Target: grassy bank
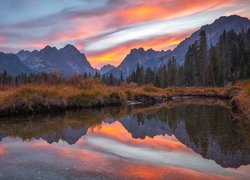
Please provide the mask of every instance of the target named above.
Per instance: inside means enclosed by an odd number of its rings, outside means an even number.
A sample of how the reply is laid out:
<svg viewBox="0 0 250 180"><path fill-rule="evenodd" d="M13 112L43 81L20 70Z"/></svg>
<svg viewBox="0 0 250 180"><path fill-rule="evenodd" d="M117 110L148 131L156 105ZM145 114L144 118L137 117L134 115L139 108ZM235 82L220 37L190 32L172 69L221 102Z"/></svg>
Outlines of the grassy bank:
<svg viewBox="0 0 250 180"><path fill-rule="evenodd" d="M191 105L221 106L227 108L231 108L227 101L211 99L195 99L191 98L191 99L184 100L170 101L166 103L159 104L152 106L133 108L129 108L128 106L122 107L117 106L115 107L109 107L103 108L78 110L61 112L57 113L40 113L29 116L10 116L1 118L0 123L0 132L6 135L13 137L17 137L28 141L34 138L38 138L44 135L57 132L64 131L62 130L69 127L73 129L81 127L88 127L90 131L92 129L101 127L103 121L109 119L113 119L118 120L124 117L131 116L136 116L142 114L145 116L150 116L154 115L162 109L169 110L169 111L177 106L177 107L193 104Z"/></svg>
<svg viewBox="0 0 250 180"><path fill-rule="evenodd" d="M250 81L244 81L234 85L222 88L202 87L172 87L164 89L157 88L150 85L142 86L138 86L135 84L123 84L120 86L108 86L104 84L98 79L78 79L78 80L65 83L51 84L30 84L14 87L16 86L2 87L0 89L0 115L8 115L39 112L50 111L58 111L70 109L84 108L88 108L106 106L120 105L124 104L128 101L139 101L143 104L150 104L167 101L177 96L213 97L224 99L229 99L232 103L234 110L238 112L239 115L250 119Z"/></svg>
<svg viewBox="0 0 250 180"><path fill-rule="evenodd" d="M15 114L27 112L28 113L32 112L53 111L74 108L88 108L98 106L120 105L124 102L124 98L122 92L118 88L105 86L97 79L87 80L82 80L74 83L60 84L32 84L24 85L16 87L5 87L1 89L0 94L0 110L1 114Z"/></svg>

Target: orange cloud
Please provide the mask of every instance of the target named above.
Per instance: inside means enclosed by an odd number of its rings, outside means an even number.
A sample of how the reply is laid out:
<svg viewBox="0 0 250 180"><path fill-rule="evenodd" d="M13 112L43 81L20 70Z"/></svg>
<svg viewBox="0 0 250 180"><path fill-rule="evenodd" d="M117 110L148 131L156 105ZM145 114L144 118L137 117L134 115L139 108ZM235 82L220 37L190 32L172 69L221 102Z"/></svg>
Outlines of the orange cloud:
<svg viewBox="0 0 250 180"><path fill-rule="evenodd" d="M160 6L156 4L151 4L153 5L139 5L125 9L122 10L118 12L118 15L122 21L126 23L131 22L137 22L151 20L158 18L162 18L165 13L164 9Z"/></svg>
<svg viewBox="0 0 250 180"><path fill-rule="evenodd" d="M205 12L222 8L223 7L231 7L235 6L238 2L234 0L230 0L226 2L224 1L226 0L211 0L207 1L193 0L171 1L173 0L156 0L154 1L149 1L138 4L134 6L129 6L129 7L122 10L120 10L116 12L119 20L123 22L123 24L138 23L145 21L163 19L167 19L176 18L181 16L185 16L196 13L201 12Z"/></svg>
<svg viewBox="0 0 250 180"><path fill-rule="evenodd" d="M127 54L129 54L130 50L134 48L138 48L143 47L144 49L148 49L152 48L155 50L165 50L172 49L175 47L183 40L189 35L192 33L190 32L184 32L186 33L179 34L175 34L168 36L161 36L143 40L138 40L127 43L121 44L120 46L100 52L86 53L87 57L91 64L95 67L100 67L105 64L112 64L116 66L118 66L122 60L126 57Z"/></svg>

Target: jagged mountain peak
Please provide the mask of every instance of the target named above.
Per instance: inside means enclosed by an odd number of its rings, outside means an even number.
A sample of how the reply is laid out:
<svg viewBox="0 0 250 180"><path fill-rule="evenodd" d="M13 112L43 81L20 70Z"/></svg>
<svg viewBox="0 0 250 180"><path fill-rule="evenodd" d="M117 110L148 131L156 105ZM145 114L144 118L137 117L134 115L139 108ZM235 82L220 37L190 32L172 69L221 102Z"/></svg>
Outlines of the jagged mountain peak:
<svg viewBox="0 0 250 180"><path fill-rule="evenodd" d="M152 53L156 51L154 50L151 48L145 51L148 53Z"/></svg>
<svg viewBox="0 0 250 180"><path fill-rule="evenodd" d="M241 20L249 21L250 20L246 17L244 17L237 15L231 15L229 16L222 16L215 20L214 23L221 22L231 21L234 20L232 21L238 20L242 21Z"/></svg>
<svg viewBox="0 0 250 180"><path fill-rule="evenodd" d="M171 50L165 51L156 51L152 49L144 50L144 48L139 48L131 49L130 53L127 55L118 67L110 71L113 75L119 77L122 70L124 77L128 75L135 70L136 64L139 64L145 68L149 67L152 68L156 68L163 64L166 64L171 57L175 56L179 64L184 64L185 55L187 51L189 46L199 39L199 34L201 30L205 30L207 35L207 39L209 46L213 45L218 42L220 35L225 31L234 30L237 34L243 31L247 31L250 27L250 23L248 18L237 16L239 15L232 15L230 16L224 16L217 19L211 24L208 24L203 26L189 37L184 40L172 51Z"/></svg>
<svg viewBox="0 0 250 180"><path fill-rule="evenodd" d="M59 50L55 47L52 47L48 45L39 51L42 53L44 52L49 53L56 52Z"/></svg>
<svg viewBox="0 0 250 180"><path fill-rule="evenodd" d="M33 70L37 72L49 72L58 71L63 72L66 76L70 76L75 74L92 73L92 74L95 72L93 67L90 64L87 59L85 55L83 54L76 48L72 45L69 44L65 46L65 47L58 50L56 47L47 46L40 50L41 51L24 52L24 51L17 53L17 54L22 61L29 67Z"/></svg>
<svg viewBox="0 0 250 180"><path fill-rule="evenodd" d="M23 63L18 57L17 55L11 53L7 54L0 52L0 72L3 72L5 69L9 74L13 75L17 75L23 73L31 73L31 70L26 66Z"/></svg>
<svg viewBox="0 0 250 180"><path fill-rule="evenodd" d="M27 50L21 50L16 54L25 53L31 53L31 51Z"/></svg>
<svg viewBox="0 0 250 180"><path fill-rule="evenodd" d="M140 47L141 48L135 48L131 49L130 54L135 53L145 53L145 52L144 48Z"/></svg>
<svg viewBox="0 0 250 180"><path fill-rule="evenodd" d="M66 46L60 49L60 50L73 51L79 51L76 47L70 44L67 44Z"/></svg>
<svg viewBox="0 0 250 180"><path fill-rule="evenodd" d="M100 68L100 74L102 75L109 72L110 71L115 68L115 66L108 64L105 65Z"/></svg>
<svg viewBox="0 0 250 180"><path fill-rule="evenodd" d="M187 51L189 46L199 39L199 34L202 29L206 32L208 45L211 46L217 43L221 34L225 31L233 30L234 32L239 33L243 31L247 31L250 27L250 22L248 18L239 16L237 15L232 15L230 16L223 16L215 20L213 23L202 26L201 28L196 31L189 37L184 40L173 50L172 55L173 56L175 56L180 65L184 63L185 55Z"/></svg>

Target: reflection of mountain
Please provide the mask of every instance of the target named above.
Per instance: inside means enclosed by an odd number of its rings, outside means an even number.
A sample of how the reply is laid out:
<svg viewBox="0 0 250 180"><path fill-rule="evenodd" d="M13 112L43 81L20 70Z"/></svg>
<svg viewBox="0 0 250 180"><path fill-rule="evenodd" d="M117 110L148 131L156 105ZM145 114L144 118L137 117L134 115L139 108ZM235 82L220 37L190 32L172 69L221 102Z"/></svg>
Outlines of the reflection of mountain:
<svg viewBox="0 0 250 180"><path fill-rule="evenodd" d="M65 141L69 144L71 145L76 143L82 136L86 135L87 131L89 127L87 126L83 127L76 127L70 128L72 127L67 127L57 132L52 132L37 138L41 138L48 142L50 144L54 143L55 142L59 142L59 140Z"/></svg>
<svg viewBox="0 0 250 180"><path fill-rule="evenodd" d="M131 133L133 138L139 138L143 139L147 136L152 137L159 135L175 135L178 140L207 159L212 159L224 167L238 167L243 164L246 165L250 163L250 149L246 143L248 136L244 137L233 128L236 128L228 109L216 106L194 105L188 105L186 106L181 106L169 109L160 109L152 118L152 115L146 116L142 114L139 114L121 119L121 122L127 131Z"/></svg>
<svg viewBox="0 0 250 180"><path fill-rule="evenodd" d="M4 133L1 133L0 131L0 142L1 142L3 138L7 137L8 136Z"/></svg>
<svg viewBox="0 0 250 180"><path fill-rule="evenodd" d="M82 136L86 135L88 129L92 126L98 126L105 118L106 120L110 119L110 123L112 123L116 120L110 117L116 117L121 112L121 108L117 107L117 108L111 107L113 108L96 109L94 110L86 109L82 111L72 111L61 114L57 113L53 114L39 114L31 116L5 117L4 119L0 119L0 143L4 137L19 137L23 140L42 139L46 141L50 144L61 140L66 142L69 144L75 144Z"/></svg>
<svg viewBox="0 0 250 180"><path fill-rule="evenodd" d="M211 106L197 103L195 99L196 104L188 103L190 104L181 103L177 106L166 105L155 108L135 109L134 110L128 109L121 110L109 109L105 111L96 111L86 110L83 112L69 112L64 115L33 117L37 120L23 119L18 118L18 121L0 121L0 141L7 136L15 137L19 137L25 140L29 140L33 138L38 139L42 139L50 143L56 143L61 140L74 145L81 137L85 135L90 127L100 125L103 120L108 124L114 123L117 119L132 136L134 138L145 139L146 136L152 138L159 135L174 135L177 139L195 152L201 154L204 158L213 160L217 163L224 167L238 167L241 165L246 165L250 163L249 127L243 124L239 121L233 121L229 109L215 104ZM114 133L117 130L113 129Z"/></svg>
<svg viewBox="0 0 250 180"><path fill-rule="evenodd" d="M142 114L136 114L138 115L131 116L125 117L127 118L122 118L120 121L129 133L131 133L133 138L136 138L145 139L146 136L153 138L154 136L161 135L165 135L165 134L169 135L173 134L173 130L165 123L157 120L155 119L149 119Z"/></svg>

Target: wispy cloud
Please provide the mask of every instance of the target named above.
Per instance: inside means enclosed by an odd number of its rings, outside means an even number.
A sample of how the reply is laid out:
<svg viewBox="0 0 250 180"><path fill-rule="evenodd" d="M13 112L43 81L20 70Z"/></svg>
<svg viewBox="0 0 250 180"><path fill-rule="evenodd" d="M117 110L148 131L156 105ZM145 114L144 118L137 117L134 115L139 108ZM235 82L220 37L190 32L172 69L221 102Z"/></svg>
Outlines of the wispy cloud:
<svg viewBox="0 0 250 180"><path fill-rule="evenodd" d="M152 48L161 49L174 48L174 41L167 40L164 42L158 40L161 39L178 39L175 42L180 41L180 37L185 38L184 36L180 36L180 34L185 35L204 24L213 22L218 17L224 15L238 14L244 16L250 17L250 6L248 0L211 0L207 1L193 0L156 0L152 1L136 0L90 0L76 0L69 3L67 0L42 0L35 1L29 0L2 0L0 3L0 15L1 19L0 26L0 51L18 52L21 49L39 49L49 44L49 45L61 47L69 43L77 46L80 50L89 55L91 63L97 66L107 63L118 65L121 61L126 53L130 52L130 48L141 46L146 47L152 44Z"/></svg>

